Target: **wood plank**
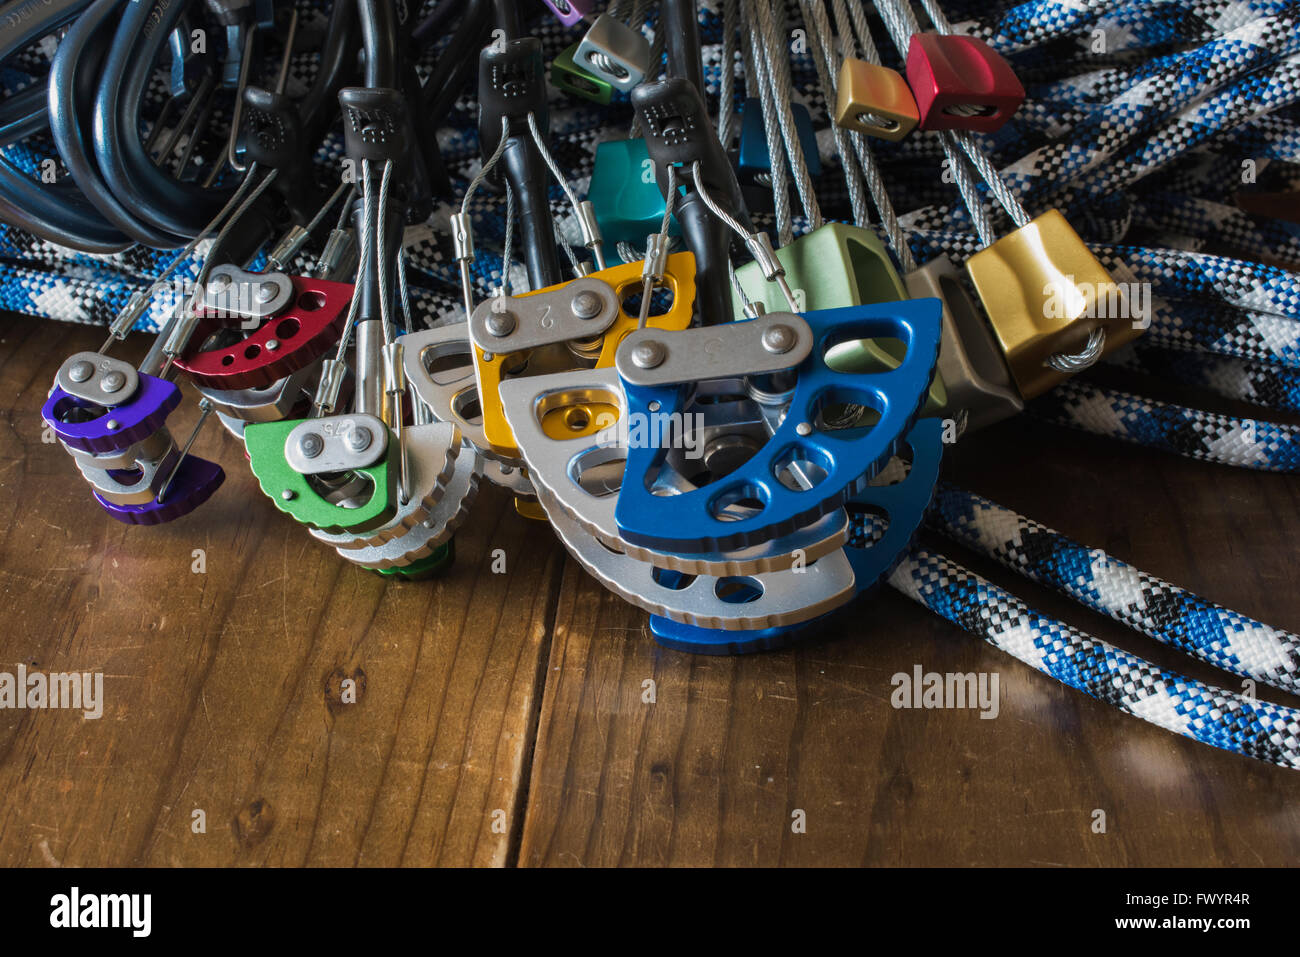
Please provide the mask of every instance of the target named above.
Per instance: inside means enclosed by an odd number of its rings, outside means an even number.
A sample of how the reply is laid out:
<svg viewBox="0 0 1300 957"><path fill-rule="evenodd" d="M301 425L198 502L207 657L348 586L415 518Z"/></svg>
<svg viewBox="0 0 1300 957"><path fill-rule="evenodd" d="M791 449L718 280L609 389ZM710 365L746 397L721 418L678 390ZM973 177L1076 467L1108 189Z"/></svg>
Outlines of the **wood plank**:
<svg viewBox="0 0 1300 957"><path fill-rule="evenodd" d="M645 614L611 596L570 563L561 589L520 858L521 865L1131 865L1290 864L1300 857L1300 774L1229 754L1164 732L1059 684L945 622L891 590L858 604L796 649L739 658L695 657L656 647L648 633ZM1030 422L1011 422L960 445L946 467L955 480L1094 546L1276 626L1300 630L1300 600L1293 574L1300 513L1295 476L1257 474L1182 460ZM971 710L896 710L891 706L892 676L917 666L936 672L994 672L1001 678L1000 713L987 721ZM1233 688L1238 682L979 560L968 564L1041 608L1161 664ZM644 680L656 681L656 703L643 702ZM1095 810L1105 811L1106 833L1093 832ZM1262 688L1262 696L1295 706L1297 700ZM792 831L796 810L806 816L806 833Z"/></svg>
<svg viewBox="0 0 1300 957"><path fill-rule="evenodd" d="M394 583L342 561L278 511L257 490L238 443L214 422L206 427L194 452L225 464L228 481L201 510L168 526L125 527L101 513L63 449L41 442L40 404L61 360L75 350L99 347L103 332L11 317L0 321L0 597L9 613L0 641L0 668L105 672L105 714L99 721L60 711L0 711L0 863L86 865L365 864L505 865L519 836L522 792L563 555L547 529L516 516L506 496L487 489L457 541L457 562L448 576L432 582ZM168 423L182 437L197 417L192 395ZM358 703L342 705L339 690L346 676L358 682ZM504 549L509 574L492 574L492 550ZM192 572L194 548L206 552L206 574ZM207 833L193 833L193 811L205 811Z"/></svg>

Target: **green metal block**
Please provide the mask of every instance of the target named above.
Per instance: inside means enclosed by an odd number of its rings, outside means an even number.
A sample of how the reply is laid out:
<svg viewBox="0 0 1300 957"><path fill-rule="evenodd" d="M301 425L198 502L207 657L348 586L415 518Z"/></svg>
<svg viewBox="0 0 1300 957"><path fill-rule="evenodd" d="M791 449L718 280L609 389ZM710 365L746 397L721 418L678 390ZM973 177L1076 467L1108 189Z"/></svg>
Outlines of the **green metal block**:
<svg viewBox="0 0 1300 957"><path fill-rule="evenodd" d="M775 251L786 272L786 279L794 292L801 312L908 299L906 288L894 268L884 245L871 230L846 224L828 223ZM778 285L764 280L757 263L751 262L737 269L737 279L751 300L762 300L769 312L786 310L788 306ZM733 292L733 304L737 318L742 315L740 298Z"/></svg>
<svg viewBox="0 0 1300 957"><path fill-rule="evenodd" d="M639 249L645 248L647 235L660 231L666 202L659 190L644 138L604 141L597 145L587 198L592 202L599 227L608 249L620 242L627 242ZM675 217L669 221L669 235L676 236L681 232Z"/></svg>
<svg viewBox="0 0 1300 957"><path fill-rule="evenodd" d="M841 223L828 223L776 251L801 313L805 312L908 299L906 287L895 269L883 242L869 229ZM826 353L827 364L836 371L860 373L894 369L902 357L903 344L894 340L853 340L835 345ZM789 307L778 285L765 280L757 263L751 262L736 270L737 280L751 300L762 301L768 312L783 311ZM945 406L945 391L941 380L936 375L923 415L933 414ZM733 307L736 318L743 317L742 301L733 288Z"/></svg>
<svg viewBox="0 0 1300 957"><path fill-rule="evenodd" d="M433 553L406 566L399 566L383 569L374 569L378 574L403 580L412 581L429 579L445 572L454 564L455 556L454 537L436 548Z"/></svg>
<svg viewBox="0 0 1300 957"><path fill-rule="evenodd" d="M610 104L613 88L610 84L579 67L574 58L578 45L576 43L559 53L552 62L550 77L552 85L565 92L604 105Z"/></svg>
<svg viewBox="0 0 1300 957"><path fill-rule="evenodd" d="M360 501L365 492L333 493L322 489L321 482L294 470L285 459L284 446L289 434L303 419L246 425L244 435L251 468L263 491L281 511L303 524L330 532L362 532L380 528L396 515L398 470L389 468L389 455L374 465L353 471L351 475L368 479L370 496ZM396 440L390 437L389 453L396 449ZM338 496L343 502L330 501Z"/></svg>

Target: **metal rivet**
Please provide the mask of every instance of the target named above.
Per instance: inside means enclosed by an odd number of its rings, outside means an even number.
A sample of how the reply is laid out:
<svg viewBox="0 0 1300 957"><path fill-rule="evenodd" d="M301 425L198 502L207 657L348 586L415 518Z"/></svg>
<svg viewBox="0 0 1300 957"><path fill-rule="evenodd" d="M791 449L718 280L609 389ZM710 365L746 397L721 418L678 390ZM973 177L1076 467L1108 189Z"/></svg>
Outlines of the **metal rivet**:
<svg viewBox="0 0 1300 957"><path fill-rule="evenodd" d="M270 339L265 344L265 348L269 351L274 351L278 350L280 343L275 339Z"/></svg>
<svg viewBox="0 0 1300 957"><path fill-rule="evenodd" d="M101 390L107 393L113 393L119 391L126 383L126 377L121 371L111 371L103 376L100 381Z"/></svg>
<svg viewBox="0 0 1300 957"><path fill-rule="evenodd" d="M363 426L357 426L348 432L345 441L349 448L354 452L359 452L369 447L373 439L371 431L367 428Z"/></svg>
<svg viewBox="0 0 1300 957"><path fill-rule="evenodd" d="M272 282L262 282L258 290L258 300L264 303L268 302L275 298L279 291L278 285Z"/></svg>
<svg viewBox="0 0 1300 957"><path fill-rule="evenodd" d="M631 352L631 362L640 369L651 369L660 365L666 357L666 350L662 343L655 340L646 340L636 345Z"/></svg>
<svg viewBox="0 0 1300 957"><path fill-rule="evenodd" d="M106 423L106 427L110 430L115 430L119 428L119 423L115 420L111 419Z"/></svg>
<svg viewBox="0 0 1300 957"><path fill-rule="evenodd" d="M786 325L781 324L773 326L764 332L761 338L762 347L771 354L783 354L791 350L796 343L797 337L793 329Z"/></svg>
<svg viewBox="0 0 1300 957"><path fill-rule="evenodd" d="M304 457L309 458L313 458L321 454L324 448L324 443L322 437L318 434L309 432L303 435L298 442L299 450Z"/></svg>
<svg viewBox="0 0 1300 957"><path fill-rule="evenodd" d="M509 335L516 327L517 323L514 314L508 311L499 311L491 310L485 322L486 330L494 337L503 337Z"/></svg>
<svg viewBox="0 0 1300 957"><path fill-rule="evenodd" d="M83 382L90 378L94 371L94 367L92 363L86 360L82 360L73 364L70 368L68 374L70 379L75 382Z"/></svg>
<svg viewBox="0 0 1300 957"><path fill-rule="evenodd" d="M226 273L216 275L209 283L209 287L219 291L226 289L232 282L232 278Z"/></svg>
<svg viewBox="0 0 1300 957"><path fill-rule="evenodd" d="M280 497L285 501L293 501L297 496L296 492L290 489L284 489L282 492Z"/></svg>
<svg viewBox="0 0 1300 957"><path fill-rule="evenodd" d="M600 314L602 307L601 297L593 291L587 290L580 292L574 296L571 302L571 310L578 318L586 320L594 318Z"/></svg>
<svg viewBox="0 0 1300 957"><path fill-rule="evenodd" d="M802 422L797 425L796 430L797 434L805 437L813 433L813 428L811 424L807 422Z"/></svg>

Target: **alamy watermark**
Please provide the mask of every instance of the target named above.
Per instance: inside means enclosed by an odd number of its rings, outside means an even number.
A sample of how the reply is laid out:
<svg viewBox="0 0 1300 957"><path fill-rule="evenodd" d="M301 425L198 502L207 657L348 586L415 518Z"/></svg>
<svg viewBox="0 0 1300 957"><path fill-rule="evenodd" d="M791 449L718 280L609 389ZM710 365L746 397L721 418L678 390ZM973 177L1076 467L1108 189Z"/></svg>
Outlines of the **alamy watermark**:
<svg viewBox="0 0 1300 957"><path fill-rule="evenodd" d="M151 932L151 895L147 893L115 894L83 894L77 886L72 886L68 894L55 894L51 901L50 927L61 929L92 928L123 928L131 930L133 936L139 938L148 937Z"/></svg>
<svg viewBox="0 0 1300 957"><path fill-rule="evenodd" d="M597 415L595 423L597 429L602 431L616 426L618 446L627 449L681 449L686 459L702 459L706 445L705 418L702 413L690 413L653 411L646 413L635 411L620 417L605 411Z"/></svg>
<svg viewBox="0 0 1300 957"><path fill-rule="evenodd" d="M995 672L946 673L924 672L923 667L917 663L911 673L901 672L892 675L891 684L894 688L890 700L894 709L979 709L981 719L997 718L1000 708L1000 675Z"/></svg>
<svg viewBox="0 0 1300 957"><path fill-rule="evenodd" d="M57 673L29 672L25 665L19 664L16 673L0 671L0 709L52 709L83 710L83 718L93 720L103 716L103 672Z"/></svg>
<svg viewBox="0 0 1300 957"><path fill-rule="evenodd" d="M241 329L257 329L265 319L258 315L260 306L271 299L276 289L275 285L264 280L232 280L223 275L202 285L187 277L177 277L166 283L155 287L155 295L166 311L172 311L178 304L190 302L207 318L220 320L241 319Z"/></svg>
<svg viewBox="0 0 1300 957"><path fill-rule="evenodd" d="M1145 282L1115 282L1099 285L1087 282L1075 283L1073 275L1066 275L1060 280L1048 281L1043 288L1045 318L1056 319L1090 318L1109 321L1130 320L1136 329L1145 329L1150 326L1152 315L1152 284Z"/></svg>

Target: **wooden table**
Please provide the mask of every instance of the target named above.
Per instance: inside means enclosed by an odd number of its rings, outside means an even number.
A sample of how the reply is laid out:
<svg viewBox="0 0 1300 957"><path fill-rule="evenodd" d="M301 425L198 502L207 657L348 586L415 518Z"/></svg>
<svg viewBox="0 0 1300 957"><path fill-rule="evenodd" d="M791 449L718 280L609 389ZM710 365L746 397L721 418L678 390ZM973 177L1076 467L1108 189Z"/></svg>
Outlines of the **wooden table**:
<svg viewBox="0 0 1300 957"><path fill-rule="evenodd" d="M38 865L421 865L1288 864L1300 859L1300 776L1165 733L1052 681L890 591L854 607L797 649L738 658L694 657L657 647L642 612L607 593L569 560L547 527L516 516L506 495L486 490L458 539L455 569L431 583L394 583L340 560L261 497L234 440L212 423L194 449L227 467L226 485L197 513L164 527L128 528L103 515L63 449L43 441L39 408L59 363L71 352L100 346L102 331L12 317L0 321L0 603L5 607L0 670L104 671L106 705L99 721L68 711L0 710L0 863ZM955 448L948 473L978 491L1157 574L1279 627L1300 628L1296 565L1300 529L1298 479L1199 464L1018 420ZM894 710L890 677L918 666L937 672L997 672L1002 687L999 717L983 721L975 710ZM1161 664L1236 688L1238 682L973 559L968 564L1041 607ZM183 436L197 416L192 397L169 422ZM492 572L494 550L504 550L506 574ZM341 700L346 678L358 689L355 704Z"/></svg>

